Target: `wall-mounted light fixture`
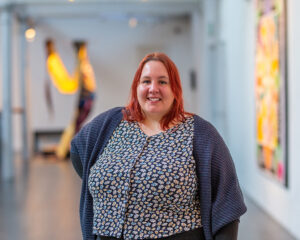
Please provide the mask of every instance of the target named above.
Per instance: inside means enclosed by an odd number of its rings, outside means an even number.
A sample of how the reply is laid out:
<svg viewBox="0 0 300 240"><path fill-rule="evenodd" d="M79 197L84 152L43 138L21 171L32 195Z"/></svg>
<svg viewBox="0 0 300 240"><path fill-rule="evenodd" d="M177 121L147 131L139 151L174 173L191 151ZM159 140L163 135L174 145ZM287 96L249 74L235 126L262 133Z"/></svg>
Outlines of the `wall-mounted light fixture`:
<svg viewBox="0 0 300 240"><path fill-rule="evenodd" d="M35 38L36 34L36 31L34 27L34 22L31 18L27 18L26 20L26 24L28 27L25 31L25 37L28 42L33 42Z"/></svg>
<svg viewBox="0 0 300 240"><path fill-rule="evenodd" d="M27 41L31 42L34 41L35 35L36 37L36 32L34 28L31 27L29 28L25 31L25 36L27 40Z"/></svg>

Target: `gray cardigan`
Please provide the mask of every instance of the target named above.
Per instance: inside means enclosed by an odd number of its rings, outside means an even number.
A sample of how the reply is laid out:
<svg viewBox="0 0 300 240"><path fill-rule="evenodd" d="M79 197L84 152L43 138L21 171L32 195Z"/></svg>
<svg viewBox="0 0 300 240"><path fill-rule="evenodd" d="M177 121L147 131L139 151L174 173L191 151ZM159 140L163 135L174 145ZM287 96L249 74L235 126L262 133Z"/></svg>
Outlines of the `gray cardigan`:
<svg viewBox="0 0 300 240"><path fill-rule="evenodd" d="M240 187L238 181L234 165L228 149L223 140L214 127L208 122L194 114L194 156L196 163L196 172L199 183L200 204L202 223L206 240L212 240L217 231L226 225L238 219L242 214L246 212L246 208ZM123 108L119 107L109 110L99 115L81 129L71 142L71 159L75 169L82 179L82 186L80 204L80 219L83 237L84 240L95 240L96 236L92 234L93 228L93 200L88 188L88 180L90 169L104 149L114 130L123 118L122 111Z"/></svg>

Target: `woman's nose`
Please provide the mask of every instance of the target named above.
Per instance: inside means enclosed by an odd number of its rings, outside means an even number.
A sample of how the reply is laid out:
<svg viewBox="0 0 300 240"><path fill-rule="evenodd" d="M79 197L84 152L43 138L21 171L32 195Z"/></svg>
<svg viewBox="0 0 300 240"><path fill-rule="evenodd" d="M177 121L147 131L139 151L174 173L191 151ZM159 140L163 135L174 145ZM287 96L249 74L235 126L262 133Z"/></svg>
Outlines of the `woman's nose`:
<svg viewBox="0 0 300 240"><path fill-rule="evenodd" d="M150 89L148 89L152 92L157 92L158 90L158 84L157 83L153 81L150 86Z"/></svg>

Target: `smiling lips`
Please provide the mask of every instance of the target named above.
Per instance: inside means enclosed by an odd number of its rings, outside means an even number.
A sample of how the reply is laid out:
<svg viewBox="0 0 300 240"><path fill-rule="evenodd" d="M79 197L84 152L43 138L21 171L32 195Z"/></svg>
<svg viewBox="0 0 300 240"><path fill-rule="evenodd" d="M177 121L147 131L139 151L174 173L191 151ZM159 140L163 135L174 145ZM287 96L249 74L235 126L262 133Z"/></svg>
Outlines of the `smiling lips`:
<svg viewBox="0 0 300 240"><path fill-rule="evenodd" d="M151 102L156 102L161 101L161 98L159 98L147 97L147 101L148 100Z"/></svg>

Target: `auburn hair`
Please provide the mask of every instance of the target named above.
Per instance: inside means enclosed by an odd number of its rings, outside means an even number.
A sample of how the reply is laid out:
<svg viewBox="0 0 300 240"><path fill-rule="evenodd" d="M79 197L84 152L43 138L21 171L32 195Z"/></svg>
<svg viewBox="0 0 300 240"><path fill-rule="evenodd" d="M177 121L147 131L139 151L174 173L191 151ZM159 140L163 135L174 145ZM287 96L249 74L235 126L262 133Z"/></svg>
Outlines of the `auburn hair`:
<svg viewBox="0 0 300 240"><path fill-rule="evenodd" d="M181 82L179 73L177 68L173 61L165 54L160 52L155 52L146 55L142 60L139 65L134 77L131 87L131 91L128 104L123 111L123 118L128 121L135 121L142 122L145 118L137 98L137 88L139 84L142 71L145 64L150 61L159 61L163 63L168 73L171 89L173 93L174 97L174 101L170 111L161 119L160 124L162 129L165 130L168 128L171 123L182 122L185 120L185 115L192 115L192 114L185 112L184 108Z"/></svg>

